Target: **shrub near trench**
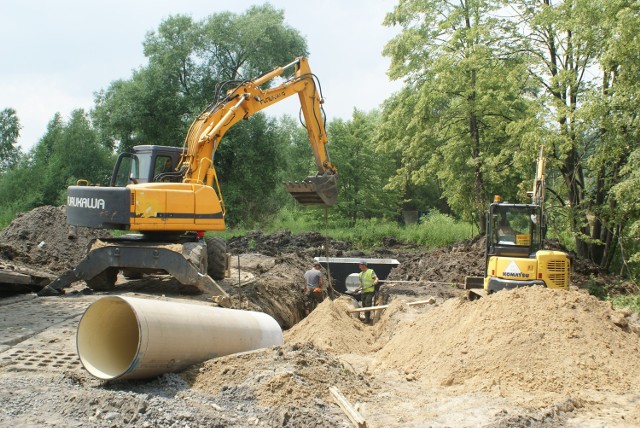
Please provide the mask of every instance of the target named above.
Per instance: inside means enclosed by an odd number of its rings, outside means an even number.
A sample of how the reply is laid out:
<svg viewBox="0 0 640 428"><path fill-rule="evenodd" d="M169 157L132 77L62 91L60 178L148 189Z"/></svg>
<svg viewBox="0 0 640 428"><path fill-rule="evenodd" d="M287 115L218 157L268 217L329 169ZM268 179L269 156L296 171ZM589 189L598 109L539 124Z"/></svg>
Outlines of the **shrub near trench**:
<svg viewBox="0 0 640 428"><path fill-rule="evenodd" d="M283 208L278 215L270 223L259 228L265 233L272 233L278 231L286 230L295 235L310 232L319 232L337 240L349 242L364 251L369 248L381 247L385 238L392 237L400 241L412 243L429 248L445 247L460 241L474 237L479 232L468 223L457 220L450 216L434 211L421 218L418 224L408 225L401 224L394 220L382 219L359 219L353 224L343 219L336 219L329 214L327 223L324 222L325 216L323 210L310 208L305 209L301 208L289 209ZM220 236L228 238L247 234L250 230L240 226L223 232Z"/></svg>

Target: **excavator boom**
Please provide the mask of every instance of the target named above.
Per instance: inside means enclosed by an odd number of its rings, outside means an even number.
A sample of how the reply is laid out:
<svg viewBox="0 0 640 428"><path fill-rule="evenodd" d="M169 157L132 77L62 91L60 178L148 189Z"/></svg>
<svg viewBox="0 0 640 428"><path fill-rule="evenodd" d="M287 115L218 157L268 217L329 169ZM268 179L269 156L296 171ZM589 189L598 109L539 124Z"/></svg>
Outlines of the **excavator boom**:
<svg viewBox="0 0 640 428"><path fill-rule="evenodd" d="M286 183L287 190L303 205L334 205L337 199L337 170L330 160L326 146L327 142L323 112L321 106L323 102L319 85L311 72L306 58L301 57L286 66L277 68L251 81L245 82L228 91L224 99L204 110L193 123L185 139L186 155L183 162L187 167L184 182L201 183L211 186L215 184L215 172L213 168L213 158L225 133L236 123L293 95L298 94L311 148L317 169L317 175L306 177L303 181ZM295 67L294 76L280 85L263 90L261 86L281 75L290 67Z"/></svg>

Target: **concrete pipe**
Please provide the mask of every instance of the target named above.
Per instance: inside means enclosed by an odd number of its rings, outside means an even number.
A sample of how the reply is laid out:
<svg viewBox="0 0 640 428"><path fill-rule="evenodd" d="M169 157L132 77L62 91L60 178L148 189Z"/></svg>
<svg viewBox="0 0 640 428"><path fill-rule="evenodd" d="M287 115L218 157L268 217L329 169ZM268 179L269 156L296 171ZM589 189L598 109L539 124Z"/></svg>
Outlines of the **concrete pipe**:
<svg viewBox="0 0 640 428"><path fill-rule="evenodd" d="M275 319L265 313L228 309L202 305L117 296L103 297L90 305L81 318L76 337L77 350L82 364L89 373L100 379L108 380L152 377L163 373L178 371L191 365L216 357L283 344L283 333Z"/></svg>

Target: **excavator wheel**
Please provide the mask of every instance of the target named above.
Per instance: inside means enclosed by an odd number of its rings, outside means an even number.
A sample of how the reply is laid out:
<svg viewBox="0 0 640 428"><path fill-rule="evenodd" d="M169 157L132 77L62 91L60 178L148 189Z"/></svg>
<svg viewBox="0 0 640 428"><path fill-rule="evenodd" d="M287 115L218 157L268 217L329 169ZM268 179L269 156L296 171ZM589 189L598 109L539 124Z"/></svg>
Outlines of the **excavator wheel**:
<svg viewBox="0 0 640 428"><path fill-rule="evenodd" d="M117 277L118 269L114 267L109 267L99 274L93 278L86 281L88 287L96 291L106 291L111 290L115 288L115 284Z"/></svg>
<svg viewBox="0 0 640 428"><path fill-rule="evenodd" d="M207 265L208 263L207 272L214 280L219 280L224 279L227 265L226 246L226 242L221 238L214 237L206 239L207 249Z"/></svg>

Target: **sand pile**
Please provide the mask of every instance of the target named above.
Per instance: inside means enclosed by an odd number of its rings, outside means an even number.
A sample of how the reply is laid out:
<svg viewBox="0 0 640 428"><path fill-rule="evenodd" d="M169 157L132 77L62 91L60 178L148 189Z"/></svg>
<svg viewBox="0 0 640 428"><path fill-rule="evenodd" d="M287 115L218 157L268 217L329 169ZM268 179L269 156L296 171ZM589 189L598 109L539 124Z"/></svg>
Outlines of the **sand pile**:
<svg viewBox="0 0 640 428"><path fill-rule="evenodd" d="M308 343L303 345L289 344L279 347L217 358L206 362L201 367L192 369L182 374L194 391L213 396L217 405L223 408L241 408L245 406L260 415L260 421L267 426L317 427L324 426L345 426L345 416L333 402L328 388L334 386L354 399L358 399L372 395L374 391L365 377L350 370L336 357ZM247 425L254 425L248 420Z"/></svg>
<svg viewBox="0 0 640 428"><path fill-rule="evenodd" d="M584 397L596 392L620 394L631 392L640 393L640 337L627 323L625 314L612 310L610 304L578 291L559 292L537 287L497 293L473 303L460 299L450 299L438 306L408 306L399 300L393 301L374 326L366 326L347 312L352 308L348 298L323 303L308 317L285 333L285 343L301 345L309 343L320 349L339 356L350 354L373 357L369 370L380 374L389 369L396 370L405 377L424 383L427 388L450 388L460 394L482 392L523 400L534 406L552 403L560 396Z"/></svg>
<svg viewBox="0 0 640 428"><path fill-rule="evenodd" d="M506 292L501 292L475 302L453 299L415 319L412 323L401 328L376 356L376 368L393 368L410 373L434 386L460 386L462 391L494 391L507 396L512 389L528 392L554 392L564 394L576 394L593 390L617 392L640 391L640 337L629 329L624 316L610 308L610 304L576 291L558 292L538 287L532 287Z"/></svg>
<svg viewBox="0 0 640 428"><path fill-rule="evenodd" d="M43 269L59 274L69 269L74 268L84 255L88 242L94 237L109 236L108 232L96 229L78 228L76 238L69 239L64 207L42 206L17 216L7 227L0 232L0 259L30 266L34 268Z"/></svg>
<svg viewBox="0 0 640 428"><path fill-rule="evenodd" d="M285 343L292 344L301 344L310 343L317 347L335 354L347 354L351 353L362 354L370 353L375 346L376 336L373 329L359 321L348 312L354 307L351 303L351 297L342 297L334 301L327 299L320 304L311 314L285 333Z"/></svg>

